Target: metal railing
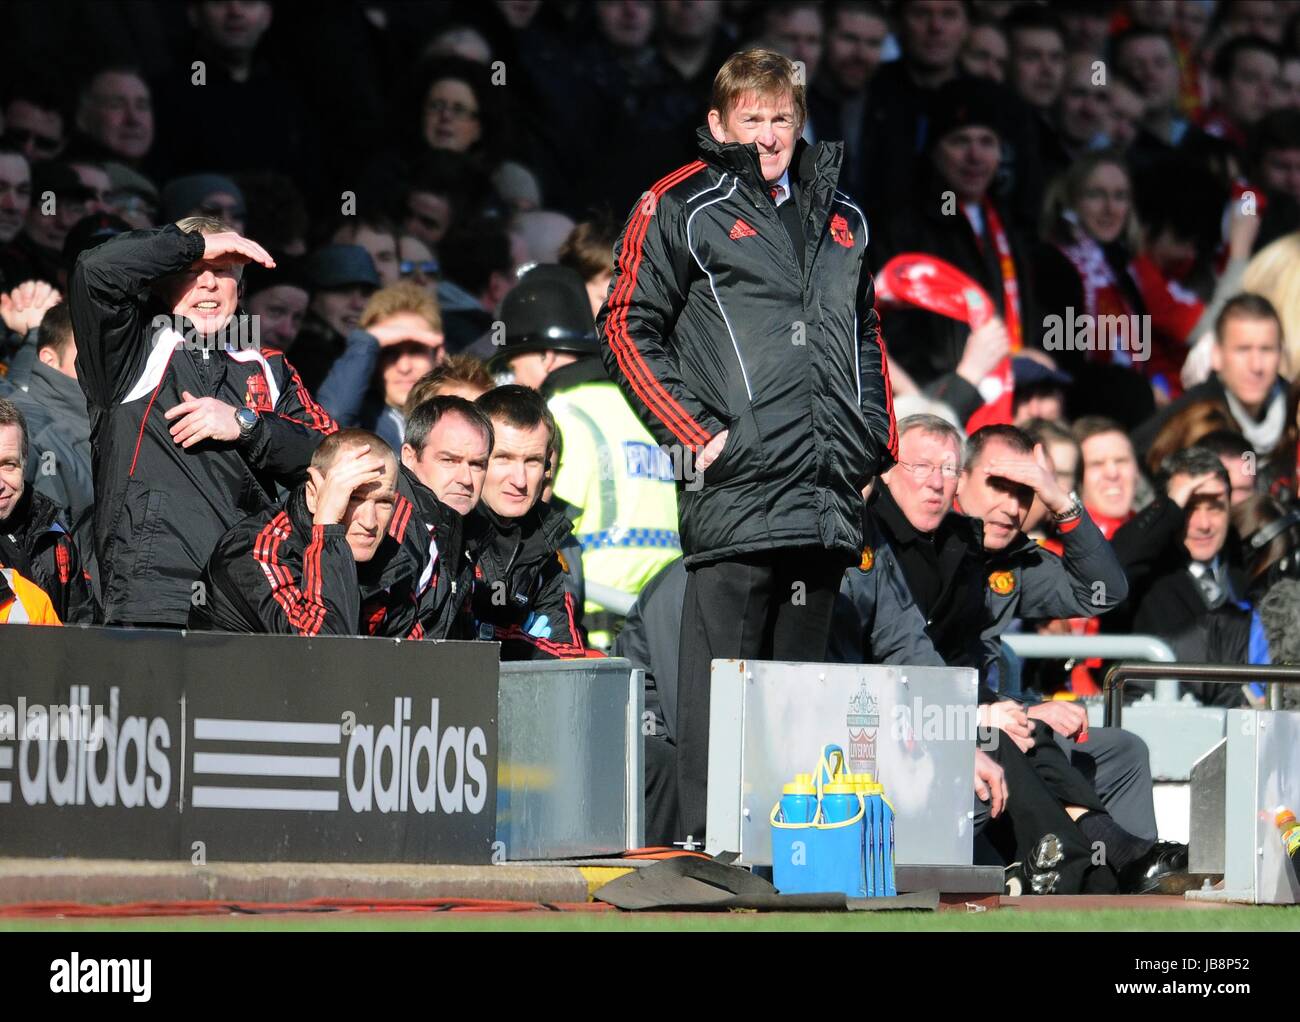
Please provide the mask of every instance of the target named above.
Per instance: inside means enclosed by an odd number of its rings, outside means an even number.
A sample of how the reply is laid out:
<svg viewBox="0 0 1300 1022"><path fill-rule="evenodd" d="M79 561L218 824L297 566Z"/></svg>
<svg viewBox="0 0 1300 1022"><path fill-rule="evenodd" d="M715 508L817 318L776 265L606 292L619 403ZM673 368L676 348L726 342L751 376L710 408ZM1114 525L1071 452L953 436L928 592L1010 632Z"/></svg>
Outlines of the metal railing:
<svg viewBox="0 0 1300 1022"><path fill-rule="evenodd" d="M1300 667L1273 665L1232 665L1193 663L1180 663L1172 667L1162 663L1140 663L1127 661L1113 666L1107 673L1103 687L1105 702L1105 722L1107 726L1121 727L1123 704L1123 688L1128 682L1170 679L1189 682L1206 682L1216 684L1243 684L1251 682L1267 683L1266 707L1271 710L1281 709L1281 684L1300 684Z"/></svg>

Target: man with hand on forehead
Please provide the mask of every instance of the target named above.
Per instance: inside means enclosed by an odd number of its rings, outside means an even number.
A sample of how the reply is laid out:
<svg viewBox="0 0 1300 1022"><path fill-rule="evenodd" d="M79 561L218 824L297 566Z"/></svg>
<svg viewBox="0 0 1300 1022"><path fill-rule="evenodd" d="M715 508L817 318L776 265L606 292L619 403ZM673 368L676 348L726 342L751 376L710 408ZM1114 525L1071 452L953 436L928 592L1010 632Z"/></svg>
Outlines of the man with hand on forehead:
<svg viewBox="0 0 1300 1022"><path fill-rule="evenodd" d="M401 501L397 491L398 463L395 453L376 435L360 429L345 429L325 439L312 458L307 479L280 504L239 523L220 540L202 576L207 598L190 612L190 628L245 633L410 637L416 623L415 565L406 549L388 532Z"/></svg>
<svg viewBox="0 0 1300 1022"><path fill-rule="evenodd" d="M970 436L956 494L962 512L981 522L986 574L984 593L988 615L982 635L988 661L997 663L1001 637L1016 619L1092 618L1113 609L1128 596L1128 583L1118 558L1077 495L1062 488L1045 448L1015 426L991 424ZM1119 728L1088 728L1086 710L1076 702L1053 700L1026 706L1009 699L992 704L990 714L1016 721L1005 732L1027 753L1053 738L1074 769L1090 780L1096 794L1068 781L1072 774L1041 764L1059 776L1069 813L1090 841L1105 841L1108 858L1126 887L1151 864L1146 857L1157 837L1148 751L1140 738ZM1041 500L1061 536L1062 557L1043 548L1021 531L1035 497Z"/></svg>
<svg viewBox="0 0 1300 1022"><path fill-rule="evenodd" d="M275 263L262 246L209 217L189 217L167 227L124 233L81 255L72 273L68 299L78 348L76 368L90 416L95 508L95 544L100 563L106 624L183 627L204 592L195 584L219 538L240 520L273 505L278 487L298 485L319 442L337 427L309 395L295 370L277 349L250 345L257 332L239 308L241 268L251 262L273 269Z"/></svg>

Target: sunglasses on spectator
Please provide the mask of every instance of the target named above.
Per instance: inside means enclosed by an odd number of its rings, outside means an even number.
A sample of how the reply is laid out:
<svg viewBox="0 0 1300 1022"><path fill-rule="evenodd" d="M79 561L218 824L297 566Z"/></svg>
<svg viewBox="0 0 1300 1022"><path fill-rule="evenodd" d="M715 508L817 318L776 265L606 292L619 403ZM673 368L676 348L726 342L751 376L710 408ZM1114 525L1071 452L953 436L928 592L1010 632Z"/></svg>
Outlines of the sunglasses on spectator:
<svg viewBox="0 0 1300 1022"><path fill-rule="evenodd" d="M449 103L443 100L433 100L426 104L426 113L437 115L449 112L453 120L466 120L477 119L479 115L477 110L460 103Z"/></svg>
<svg viewBox="0 0 1300 1022"><path fill-rule="evenodd" d="M440 264L435 260L419 261L401 260L399 264L399 274L404 277L418 273L427 276L436 276L440 274Z"/></svg>
<svg viewBox="0 0 1300 1022"><path fill-rule="evenodd" d="M30 130L14 128L4 134L3 141L7 147L21 149L30 142L38 152L52 154L58 150L60 143L60 138L39 134Z"/></svg>

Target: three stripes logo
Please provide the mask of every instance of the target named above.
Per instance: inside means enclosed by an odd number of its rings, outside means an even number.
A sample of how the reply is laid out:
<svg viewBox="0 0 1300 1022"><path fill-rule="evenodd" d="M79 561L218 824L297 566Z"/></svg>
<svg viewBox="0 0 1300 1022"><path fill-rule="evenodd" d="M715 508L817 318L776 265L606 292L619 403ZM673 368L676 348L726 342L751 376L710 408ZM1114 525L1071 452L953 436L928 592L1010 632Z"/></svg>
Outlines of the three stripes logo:
<svg viewBox="0 0 1300 1022"><path fill-rule="evenodd" d="M198 717L194 721L194 741L192 806L197 809L307 810L335 812L339 808L340 747L343 732L339 723L227 719ZM269 746L293 748L293 753L263 751ZM315 779L332 782L328 787L312 783ZM209 778L237 778L209 784ZM232 751L210 751L214 746Z"/></svg>
<svg viewBox="0 0 1300 1022"><path fill-rule="evenodd" d="M729 233L729 239L734 240L757 235L757 231L745 221L741 218L737 218Z"/></svg>

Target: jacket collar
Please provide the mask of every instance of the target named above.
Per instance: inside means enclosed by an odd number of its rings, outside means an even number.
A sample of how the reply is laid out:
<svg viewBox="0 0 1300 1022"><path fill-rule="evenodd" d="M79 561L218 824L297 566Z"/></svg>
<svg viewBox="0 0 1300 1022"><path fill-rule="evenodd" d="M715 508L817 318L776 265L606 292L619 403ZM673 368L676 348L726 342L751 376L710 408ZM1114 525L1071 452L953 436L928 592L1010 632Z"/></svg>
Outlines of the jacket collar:
<svg viewBox="0 0 1300 1022"><path fill-rule="evenodd" d="M86 419L85 409L86 405L85 397L76 380L39 361L32 368L32 374L28 392L33 399L39 401L60 416L59 423L64 424L66 415L80 413L79 418Z"/></svg>
<svg viewBox="0 0 1300 1022"><path fill-rule="evenodd" d="M801 208L807 208L805 196L810 194L819 207L826 205L838 179L844 151L844 142L821 142L811 146L800 137L796 142L790 165L790 171L795 195L800 197ZM707 126L697 128L697 143L703 159L722 171L735 175L760 194L767 196L769 186L762 173L756 144L720 143L715 140Z"/></svg>

